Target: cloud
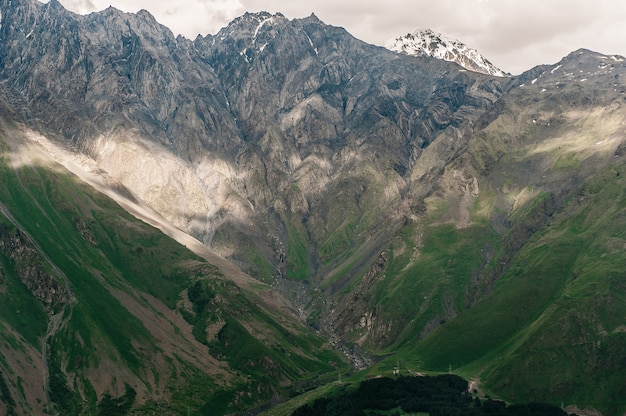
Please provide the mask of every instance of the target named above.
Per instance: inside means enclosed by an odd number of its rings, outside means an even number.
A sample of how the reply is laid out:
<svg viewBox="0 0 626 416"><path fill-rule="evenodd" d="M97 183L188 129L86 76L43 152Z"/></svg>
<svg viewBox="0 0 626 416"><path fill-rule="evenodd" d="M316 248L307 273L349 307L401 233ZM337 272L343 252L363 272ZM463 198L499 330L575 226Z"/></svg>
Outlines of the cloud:
<svg viewBox="0 0 626 416"><path fill-rule="evenodd" d="M515 74L535 65L545 63L555 63L562 57L579 48L586 48L605 53L625 53L623 40L626 36L626 4L615 2L598 2L586 0L527 0L513 5L506 2L491 2L490 5L497 5L494 14L495 18L486 26L485 31L476 37L476 41L487 55L502 62L506 62Z"/></svg>
<svg viewBox="0 0 626 416"><path fill-rule="evenodd" d="M174 33L183 35L189 38L193 39L199 34L203 35L215 33L231 20L245 11L243 6L238 0L186 0L184 3L180 2L165 2L166 5L154 12L155 17L162 23L169 27ZM144 8L148 10L155 8L152 5L155 1L143 0L145 4Z"/></svg>
<svg viewBox="0 0 626 416"><path fill-rule="evenodd" d="M79 14L84 14L96 11L99 9L91 0L64 0L61 2L65 8Z"/></svg>
<svg viewBox="0 0 626 416"><path fill-rule="evenodd" d="M242 3L238 0L200 0L172 1L150 0L60 0L64 7L76 13L85 14L106 9L109 5L126 12L134 13L142 9L148 10L160 23L168 27L176 34L181 34L192 39L199 34L205 35L209 33L215 33L230 20L245 11Z"/></svg>

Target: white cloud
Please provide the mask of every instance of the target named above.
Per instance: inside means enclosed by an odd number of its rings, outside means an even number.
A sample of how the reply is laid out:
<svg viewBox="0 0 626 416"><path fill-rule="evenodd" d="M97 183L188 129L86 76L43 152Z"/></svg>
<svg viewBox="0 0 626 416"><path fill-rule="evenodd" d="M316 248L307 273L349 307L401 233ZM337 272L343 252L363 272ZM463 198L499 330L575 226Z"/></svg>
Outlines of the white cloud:
<svg viewBox="0 0 626 416"><path fill-rule="evenodd" d="M158 21L168 27L176 34L181 34L192 39L199 34L205 35L209 33L215 33L230 20L245 11L242 3L238 0L200 0L172 1L150 0L60 0L64 7L76 13L85 14L106 9L110 5L123 11L134 13L142 9L148 10Z"/></svg>
<svg viewBox="0 0 626 416"><path fill-rule="evenodd" d="M89 13L98 10L98 6L90 0L64 0L60 3L62 3L64 7L76 13L83 14ZM47 3L47 0L42 2Z"/></svg>

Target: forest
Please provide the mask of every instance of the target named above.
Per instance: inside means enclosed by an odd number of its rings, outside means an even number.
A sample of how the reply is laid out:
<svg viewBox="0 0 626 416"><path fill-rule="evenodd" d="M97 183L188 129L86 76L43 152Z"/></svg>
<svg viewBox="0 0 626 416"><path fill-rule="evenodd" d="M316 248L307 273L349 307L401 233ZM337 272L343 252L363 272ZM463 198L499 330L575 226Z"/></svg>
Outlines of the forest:
<svg viewBox="0 0 626 416"><path fill-rule="evenodd" d="M321 398L294 411L291 416L311 416L315 415L338 416L354 416L422 414L433 416L480 416L484 415L499 416L564 416L568 415L561 408L549 404L535 403L507 405L505 402L488 398L481 399L468 390L468 382L457 375L441 375L437 376L407 377L390 378L386 377L365 380L355 389L349 385L343 386L342 391L332 397Z"/></svg>

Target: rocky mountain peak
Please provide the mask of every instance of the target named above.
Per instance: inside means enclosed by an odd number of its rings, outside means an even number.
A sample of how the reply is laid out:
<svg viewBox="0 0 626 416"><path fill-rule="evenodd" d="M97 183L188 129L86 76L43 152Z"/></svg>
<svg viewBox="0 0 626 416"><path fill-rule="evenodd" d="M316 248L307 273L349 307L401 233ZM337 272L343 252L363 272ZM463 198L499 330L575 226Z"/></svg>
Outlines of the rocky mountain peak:
<svg viewBox="0 0 626 416"><path fill-rule="evenodd" d="M245 14L232 20L229 24L218 32L212 39L224 43L228 49L235 48L248 64L253 60L252 55L262 52L277 36L280 28L289 24L289 19L280 13L273 14L264 11L255 13L246 12Z"/></svg>
<svg viewBox="0 0 626 416"><path fill-rule="evenodd" d="M311 13L311 15L310 15L306 18L303 20L307 20L315 22L321 23L321 21L315 13Z"/></svg>
<svg viewBox="0 0 626 416"><path fill-rule="evenodd" d="M288 19L280 13L273 14L263 11L261 12L253 13L247 12L243 15L234 19L216 35L219 38L224 38L230 36L236 33L238 37L255 39L264 28L266 30L274 26L287 23Z"/></svg>
<svg viewBox="0 0 626 416"><path fill-rule="evenodd" d="M573 70L581 66L586 68L578 68L578 72L585 69L590 70L600 67L607 63L615 67L624 67L626 60L625 56L615 55L608 55L582 48L572 52L566 56L559 62L555 65L560 65Z"/></svg>
<svg viewBox="0 0 626 416"><path fill-rule="evenodd" d="M562 60L552 65L540 65L520 75L516 81L520 86L530 86L541 87L540 92L547 92L560 89L567 83L572 83L599 84L613 87L613 91L621 94L624 90L620 83L616 81L626 69L626 58L618 55L607 55L585 49L578 49L565 56Z"/></svg>
<svg viewBox="0 0 626 416"><path fill-rule="evenodd" d="M511 75L501 70L495 66L485 58L475 49L469 47L460 41L446 36L429 29L421 29L414 32L390 40L384 43L384 47L395 52L402 53L414 56L429 56L447 61L454 62L466 69L472 71L502 77Z"/></svg>

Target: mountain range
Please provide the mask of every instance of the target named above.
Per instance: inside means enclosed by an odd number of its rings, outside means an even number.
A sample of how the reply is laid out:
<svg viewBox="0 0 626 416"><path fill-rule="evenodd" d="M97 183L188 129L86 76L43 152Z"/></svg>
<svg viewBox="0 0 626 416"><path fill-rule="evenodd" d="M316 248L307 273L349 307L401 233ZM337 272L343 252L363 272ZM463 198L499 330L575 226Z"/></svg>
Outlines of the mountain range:
<svg viewBox="0 0 626 416"><path fill-rule="evenodd" d="M626 201L625 197L626 65L623 57L579 49L553 65L540 65L516 76L459 65L429 54L415 56L364 43L340 28L327 25L314 16L291 20L278 13L246 13L215 34L190 40L173 34L145 11L129 15L113 8L83 16L66 11L58 1L0 0L0 170L0 413L15 414L220 414L262 411L298 395L361 370L356 378L400 373L453 372L467 378L475 391L511 402L538 401L561 405L569 411L622 415L626 345ZM430 51L469 49L432 32L417 32L406 39L429 44Z"/></svg>

